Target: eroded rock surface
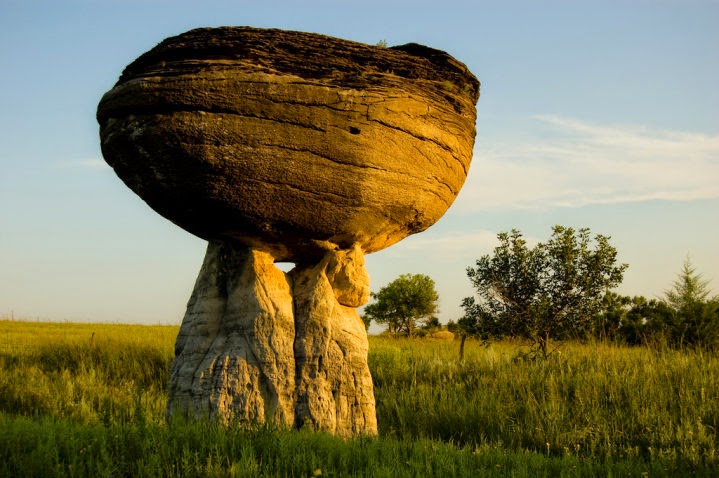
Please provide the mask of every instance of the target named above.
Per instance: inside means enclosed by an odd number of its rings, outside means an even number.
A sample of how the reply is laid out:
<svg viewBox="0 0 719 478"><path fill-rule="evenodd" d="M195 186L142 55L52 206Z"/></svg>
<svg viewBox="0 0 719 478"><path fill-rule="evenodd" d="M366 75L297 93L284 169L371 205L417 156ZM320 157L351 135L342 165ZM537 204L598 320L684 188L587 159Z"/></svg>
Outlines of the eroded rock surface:
<svg viewBox="0 0 719 478"><path fill-rule="evenodd" d="M292 274L295 306L296 337L294 346L296 367L297 404L295 410L295 424L300 427L305 426L342 435L377 433L375 405L372 380L367 362L368 344L365 326L355 308L366 303L369 297L369 277L364 266L364 258L361 250L356 246L352 250L331 251L315 266L295 269Z"/></svg>
<svg viewBox="0 0 719 478"><path fill-rule="evenodd" d="M361 249L357 246L350 250L328 252L318 265L295 268L289 276L275 267L271 256L264 252L223 241L211 241L176 342L176 357L172 366L169 391L168 415L171 419L177 414L198 419L218 420L223 423L271 423L286 427L308 427L345 436L357 434L377 434L373 385L367 362L368 342L364 325L355 308L365 303L369 295L369 281Z"/></svg>
<svg viewBox="0 0 719 478"><path fill-rule="evenodd" d="M168 416L179 414L197 418L218 420L222 422L268 422L283 426L292 426L294 422L295 394L295 365L294 352L295 328L291 285L285 273L275 267L273 258L267 253L222 241L211 241L188 306L176 343L169 388Z"/></svg>
<svg viewBox="0 0 719 478"><path fill-rule="evenodd" d="M195 30L166 40L128 66L113 89L104 95L97 111L104 157L126 184L161 214L187 230L208 240L222 238L270 250L278 260L305 261L311 256L319 258L335 246L346 249L357 243L369 254L433 225L452 203L466 178L472 154L479 83L466 67L446 53L416 44L384 48L308 33L235 27Z"/></svg>

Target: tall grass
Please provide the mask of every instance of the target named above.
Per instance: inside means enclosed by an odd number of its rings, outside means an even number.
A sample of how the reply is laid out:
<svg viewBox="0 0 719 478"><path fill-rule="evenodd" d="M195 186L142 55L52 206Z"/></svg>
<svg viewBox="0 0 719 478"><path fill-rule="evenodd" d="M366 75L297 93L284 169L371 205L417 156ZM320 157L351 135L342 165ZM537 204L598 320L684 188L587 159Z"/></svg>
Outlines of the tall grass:
<svg viewBox="0 0 719 478"><path fill-rule="evenodd" d="M719 418L719 357L698 352L666 350L662 351L602 344L591 345L565 344L561 353L533 362L517 361L517 346L502 343L485 349L479 343L469 347L463 362L457 360L456 346L422 341L375 339L372 344L371 367L377 390L380 431L383 435L411 438L424 437L461 444L499 444L510 449L526 449L560 455L567 453L603 459L637 456L647 459L666 456L686 461L697 466L717 462Z"/></svg>
<svg viewBox="0 0 719 478"><path fill-rule="evenodd" d="M646 472L653 476L685 475L715 476L719 465L719 356L695 351L655 350L600 344L563 344L562 353L534 362L518 360L519 346L503 342L488 347L469 342L462 362L458 361L458 343L370 337L370 367L374 377L380 437L343 440L325 435L258 428L253 430L225 429L209 424L165 424L166 387L177 327L80 324L49 324L0 321L0 476L356 476L638 476Z"/></svg>
<svg viewBox="0 0 719 478"><path fill-rule="evenodd" d="M140 406L149 419L157 423L161 423L166 403L165 391L177 327L158 326L109 325L0 322L0 411L17 414L35 416L46 415L77 420L86 423L124 421L135 415Z"/></svg>

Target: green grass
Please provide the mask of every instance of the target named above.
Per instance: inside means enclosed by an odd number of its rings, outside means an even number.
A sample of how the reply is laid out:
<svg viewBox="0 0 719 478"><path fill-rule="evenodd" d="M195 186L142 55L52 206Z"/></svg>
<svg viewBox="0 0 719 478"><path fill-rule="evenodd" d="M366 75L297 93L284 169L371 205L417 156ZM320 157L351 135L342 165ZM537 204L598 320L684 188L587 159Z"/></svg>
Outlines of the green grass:
<svg viewBox="0 0 719 478"><path fill-rule="evenodd" d="M344 440L318 433L261 428L246 430L191 423L165 425L165 391L177 327L82 324L55 324L0 321L0 476L570 476L719 476L719 356L693 351L654 350L601 344L585 345L569 343L547 361L515 361L520 347L506 342L486 347L469 341L463 362L458 361L458 343L370 337L370 366L375 381L380 437Z"/></svg>
<svg viewBox="0 0 719 478"><path fill-rule="evenodd" d="M501 344L485 349L476 344L469 349L464 363L457 362L456 345L416 341L385 341L374 339L370 363L377 388L380 433L405 439L423 437L463 444L501 444L509 449L528 449L558 455L569 453L602 459L638 456L650 459L655 455L672 456L696 465L717 461L717 428L719 424L719 360L716 355L704 355L697 352L655 351L644 348L628 348L602 344L590 345L566 344L559 355L533 362L516 362L517 346Z"/></svg>

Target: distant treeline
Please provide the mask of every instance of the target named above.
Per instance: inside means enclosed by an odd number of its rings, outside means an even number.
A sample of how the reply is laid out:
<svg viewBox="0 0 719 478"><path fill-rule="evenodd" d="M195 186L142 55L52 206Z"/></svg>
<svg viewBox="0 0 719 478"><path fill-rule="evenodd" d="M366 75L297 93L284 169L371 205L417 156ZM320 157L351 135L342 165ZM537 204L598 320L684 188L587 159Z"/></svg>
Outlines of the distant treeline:
<svg viewBox="0 0 719 478"><path fill-rule="evenodd" d="M653 299L623 296L612 291L621 284L627 264L619 263L617 250L610 242L610 237L599 234L592 237L589 230L555 226L548 241L530 247L520 231L498 233L499 244L492 253L480 257L474 266L466 270L476 294L463 300L464 316L448 324L448 329L464 338L475 337L487 341L508 338L528 340L533 353L546 357L556 350L558 340L595 338L628 344L719 349L719 296L710 297L709 281L703 279L688 259L670 289L666 291L663 298ZM441 327L436 317L438 296L432 279L421 274L404 274L371 296L376 300L365 308L363 318L367 326L373 321L387 325L389 334L395 335L420 336L429 334Z"/></svg>

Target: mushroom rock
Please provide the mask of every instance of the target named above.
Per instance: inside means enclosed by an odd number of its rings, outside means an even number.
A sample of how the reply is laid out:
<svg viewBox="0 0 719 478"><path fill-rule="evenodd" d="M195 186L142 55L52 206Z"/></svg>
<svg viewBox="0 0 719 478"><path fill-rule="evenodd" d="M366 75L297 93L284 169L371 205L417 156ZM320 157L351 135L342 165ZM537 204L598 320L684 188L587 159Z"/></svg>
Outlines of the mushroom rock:
<svg viewBox="0 0 719 478"><path fill-rule="evenodd" d="M372 383L367 364L367 337L355 308L368 301L368 279L362 254L378 251L435 223L453 202L466 177L472 155L479 84L467 67L446 53L416 43L386 48L309 33L244 27L200 28L165 40L126 67L116 85L102 97L97 111L103 155L119 177L155 211L210 243L178 337L170 384L168 413L232 421L265 421L288 426L307 426L344 435L376 432ZM288 275L272 264L283 260L298 264Z"/></svg>

